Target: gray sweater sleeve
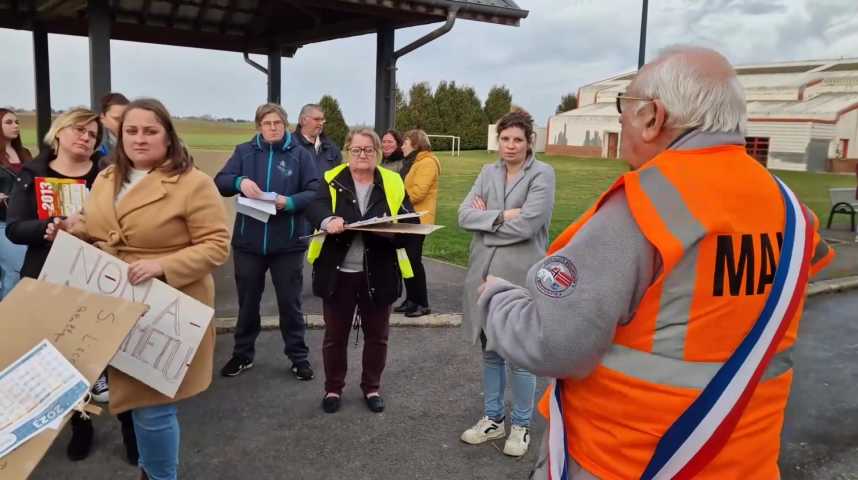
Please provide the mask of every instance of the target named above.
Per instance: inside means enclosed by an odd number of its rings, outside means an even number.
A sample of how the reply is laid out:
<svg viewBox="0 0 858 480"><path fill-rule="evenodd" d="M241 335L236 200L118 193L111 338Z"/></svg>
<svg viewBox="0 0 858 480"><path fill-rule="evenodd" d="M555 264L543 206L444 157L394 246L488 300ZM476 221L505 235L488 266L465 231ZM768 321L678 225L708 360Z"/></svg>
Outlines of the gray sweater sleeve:
<svg viewBox="0 0 858 480"><path fill-rule="evenodd" d="M642 234L631 215L624 190L613 194L586 225L577 233L569 244L532 267L528 273L525 287L519 287L501 279L488 285L478 302L487 342L487 350L494 350L514 365L529 370L538 375L559 378L583 378L593 371L611 345L617 326L626 324L633 316L642 297L661 269L660 257L654 247Z"/></svg>
<svg viewBox="0 0 858 480"><path fill-rule="evenodd" d="M471 206L475 196L482 195L483 189L483 183L488 181L487 177L489 174L490 165L485 165L481 171L468 194L459 206L458 213L458 221L459 227L467 231L476 232L492 232L496 231L500 224L496 221L503 210L490 209L492 210L479 210Z"/></svg>

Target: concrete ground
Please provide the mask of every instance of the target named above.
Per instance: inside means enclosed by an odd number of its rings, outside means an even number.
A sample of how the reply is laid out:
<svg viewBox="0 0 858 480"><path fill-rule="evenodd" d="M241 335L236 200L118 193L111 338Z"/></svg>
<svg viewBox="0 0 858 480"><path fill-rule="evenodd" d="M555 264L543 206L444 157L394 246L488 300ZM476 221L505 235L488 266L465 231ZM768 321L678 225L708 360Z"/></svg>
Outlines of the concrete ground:
<svg viewBox="0 0 858 480"><path fill-rule="evenodd" d="M182 479L322 479L347 477L351 479L525 479L535 456L535 448L519 461L501 454L502 443L473 447L458 442L458 434L481 415L480 360L478 349L467 345L456 328L435 329L397 328L392 331L384 388L388 409L381 415L368 412L359 393L358 349L350 348L351 370L341 412L331 415L321 412L322 377L319 353L322 331L310 330L308 337L318 378L305 384L289 376L277 332L265 332L260 337L257 367L234 380L216 377L211 390L181 404L182 440ZM784 480L858 479L858 359L858 291L833 295L819 295L808 300L795 355L796 374L783 435L781 463ZM39 480L136 478L134 469L123 462L117 420L105 415L96 419L97 440L92 456L83 462L69 463L63 453L70 432L64 431L32 477ZM216 367L224 363L232 343L228 335L218 337ZM543 420L536 418L532 436L537 440L544 429Z"/></svg>
<svg viewBox="0 0 858 480"><path fill-rule="evenodd" d="M424 257L424 264L427 274L430 304L433 313L445 314L456 313L461 313L461 299L462 295L461 286L464 282L465 269L454 265ZM215 272L216 300L216 318L236 317L238 310L234 274L234 263L231 257L228 262ZM321 315L321 300L313 295L311 287L312 275L312 267L305 261L302 298L304 313L316 315ZM262 299L261 316L276 316L278 312L274 292L274 287L268 274Z"/></svg>
<svg viewBox="0 0 858 480"><path fill-rule="evenodd" d="M827 230L825 229L821 231L822 235L835 250L836 256L832 264L822 272L818 277L812 280L823 280L858 275L858 242L855 241L856 237L855 232L848 230L848 224L845 229L841 228Z"/></svg>

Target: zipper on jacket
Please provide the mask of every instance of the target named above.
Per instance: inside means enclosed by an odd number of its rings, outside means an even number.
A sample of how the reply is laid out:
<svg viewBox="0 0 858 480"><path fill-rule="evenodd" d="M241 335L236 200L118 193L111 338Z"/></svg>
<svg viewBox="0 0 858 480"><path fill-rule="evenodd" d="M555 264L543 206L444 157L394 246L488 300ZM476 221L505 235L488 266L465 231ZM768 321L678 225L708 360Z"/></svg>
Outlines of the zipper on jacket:
<svg viewBox="0 0 858 480"><path fill-rule="evenodd" d="M270 186L271 172L273 156L273 145L269 144L269 149L268 164L266 182L266 192L270 192ZM268 223L265 223L264 227L263 246L262 250L263 255L267 255L268 239Z"/></svg>
<svg viewBox="0 0 858 480"><path fill-rule="evenodd" d="M289 240L291 240L293 238L294 234L294 215L290 215L290 227Z"/></svg>
<svg viewBox="0 0 858 480"><path fill-rule="evenodd" d="M246 216L242 214L239 215L241 215L240 232L240 236L244 237L245 222Z"/></svg>

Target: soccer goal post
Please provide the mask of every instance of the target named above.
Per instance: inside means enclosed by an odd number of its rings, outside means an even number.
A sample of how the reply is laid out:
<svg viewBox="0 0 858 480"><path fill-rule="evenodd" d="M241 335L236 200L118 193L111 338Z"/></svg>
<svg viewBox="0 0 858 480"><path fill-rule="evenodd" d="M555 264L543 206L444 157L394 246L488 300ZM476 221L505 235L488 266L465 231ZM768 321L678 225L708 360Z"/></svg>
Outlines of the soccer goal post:
<svg viewBox="0 0 858 480"><path fill-rule="evenodd" d="M450 151L452 156L461 156L461 137L452 135L438 135L433 134L426 137L432 138L443 138L451 140L451 149Z"/></svg>

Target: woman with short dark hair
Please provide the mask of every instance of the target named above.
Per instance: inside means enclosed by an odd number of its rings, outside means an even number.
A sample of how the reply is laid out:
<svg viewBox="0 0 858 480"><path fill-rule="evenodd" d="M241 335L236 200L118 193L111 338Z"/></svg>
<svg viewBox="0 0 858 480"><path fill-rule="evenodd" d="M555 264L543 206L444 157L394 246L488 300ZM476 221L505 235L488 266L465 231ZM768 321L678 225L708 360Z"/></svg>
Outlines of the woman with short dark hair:
<svg viewBox="0 0 858 480"><path fill-rule="evenodd" d="M401 147L403 142L402 135L394 129L389 129L381 136L382 150L382 166L397 173L401 172L403 165L404 155Z"/></svg>
<svg viewBox="0 0 858 480"><path fill-rule="evenodd" d="M497 124L499 161L484 166L469 193L460 205L458 215L460 228L473 233L463 299L463 328L470 341L480 340L483 352L484 417L461 435L461 440L470 444L478 444L503 437L505 412L504 393L507 377L507 362L495 352L486 350L486 338L480 327L477 290L488 274L498 276L523 285L530 266L544 257L548 242L548 230L554 203L555 177L552 167L536 159L533 153L534 131L532 116L522 111L515 111L503 116ZM509 456L522 456L527 451L530 439L529 427L533 411L536 379L529 371L510 364L510 383L512 392L511 431L502 451Z"/></svg>

